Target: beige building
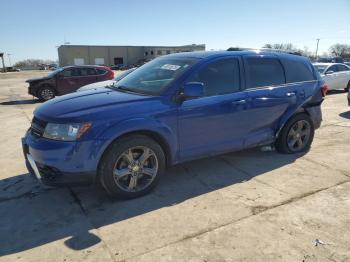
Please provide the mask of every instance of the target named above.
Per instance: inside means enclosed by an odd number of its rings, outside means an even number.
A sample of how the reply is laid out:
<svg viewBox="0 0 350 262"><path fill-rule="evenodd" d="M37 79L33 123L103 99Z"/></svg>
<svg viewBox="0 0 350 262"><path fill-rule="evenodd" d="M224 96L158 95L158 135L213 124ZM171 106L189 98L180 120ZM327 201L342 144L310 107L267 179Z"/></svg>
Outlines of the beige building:
<svg viewBox="0 0 350 262"><path fill-rule="evenodd" d="M181 52L200 51L205 51L205 44L198 45L192 44L194 45L174 46L99 46L77 45L62 45L58 47L59 66L92 64L101 65L112 65L123 64L127 65L136 64L140 62L149 60L162 55Z"/></svg>

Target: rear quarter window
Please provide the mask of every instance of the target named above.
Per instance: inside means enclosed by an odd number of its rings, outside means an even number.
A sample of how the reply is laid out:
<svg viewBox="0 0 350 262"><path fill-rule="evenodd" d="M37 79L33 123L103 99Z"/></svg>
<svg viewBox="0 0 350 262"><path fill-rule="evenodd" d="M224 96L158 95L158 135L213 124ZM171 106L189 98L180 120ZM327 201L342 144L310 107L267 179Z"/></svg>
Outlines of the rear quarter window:
<svg viewBox="0 0 350 262"><path fill-rule="evenodd" d="M98 75L102 75L106 73L106 70L100 69L96 69L97 76Z"/></svg>
<svg viewBox="0 0 350 262"><path fill-rule="evenodd" d="M315 80L315 77L313 69L311 64L306 63L303 61L284 59L283 58L282 63L285 69L286 77L286 82L288 83L299 82L310 81Z"/></svg>

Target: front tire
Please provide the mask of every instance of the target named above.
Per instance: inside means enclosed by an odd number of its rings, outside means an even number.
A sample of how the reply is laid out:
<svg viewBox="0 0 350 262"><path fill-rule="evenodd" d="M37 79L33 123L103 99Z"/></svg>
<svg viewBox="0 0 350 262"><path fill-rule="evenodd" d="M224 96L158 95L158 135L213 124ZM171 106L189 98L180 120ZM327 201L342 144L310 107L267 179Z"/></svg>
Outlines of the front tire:
<svg viewBox="0 0 350 262"><path fill-rule="evenodd" d="M38 98L42 101L47 101L54 98L55 96L55 92L51 87L45 86L41 88L38 93Z"/></svg>
<svg viewBox="0 0 350 262"><path fill-rule="evenodd" d="M283 153L289 154L307 152L310 148L314 135L314 127L313 123L311 119L308 115L304 113L300 113L289 119L281 131L275 144L277 151Z"/></svg>
<svg viewBox="0 0 350 262"><path fill-rule="evenodd" d="M102 159L98 170L100 181L102 185L109 195L114 197L128 199L138 197L146 194L152 190L157 184L162 174L164 173L166 164L164 151L158 143L149 137L141 135L135 135L123 138L117 140L111 144L105 153Z"/></svg>

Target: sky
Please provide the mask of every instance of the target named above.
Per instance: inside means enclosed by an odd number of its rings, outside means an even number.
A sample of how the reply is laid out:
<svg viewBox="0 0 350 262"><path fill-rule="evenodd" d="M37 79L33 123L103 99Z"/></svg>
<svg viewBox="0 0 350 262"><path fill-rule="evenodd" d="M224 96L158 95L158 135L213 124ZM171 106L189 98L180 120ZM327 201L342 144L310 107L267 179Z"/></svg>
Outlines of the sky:
<svg viewBox="0 0 350 262"><path fill-rule="evenodd" d="M310 51L314 52L316 48L316 39L320 37L319 50L319 55L328 50L331 44L338 43L350 44L350 0L291 0L287 1L267 0L154 0L105 0L101 1L93 0L61 0L57 1L41 0L0 0L1 6L0 52L4 52L7 65L9 53L12 64L17 61L29 58L48 59L57 60L57 46L62 45L65 41L71 44L94 45L169 45L206 44L206 50L224 50L231 46L258 48L267 43L291 43L300 48L308 47Z"/></svg>

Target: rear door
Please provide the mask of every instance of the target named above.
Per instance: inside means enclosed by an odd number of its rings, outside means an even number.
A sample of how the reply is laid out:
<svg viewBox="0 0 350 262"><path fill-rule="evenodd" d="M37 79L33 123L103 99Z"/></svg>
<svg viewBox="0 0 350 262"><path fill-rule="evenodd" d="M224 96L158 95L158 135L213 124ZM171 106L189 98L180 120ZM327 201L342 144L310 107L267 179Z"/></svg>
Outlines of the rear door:
<svg viewBox="0 0 350 262"><path fill-rule="evenodd" d="M58 76L57 81L57 90L59 95L61 95L73 92L77 90L82 85L81 82L81 72L80 68L67 68L62 71Z"/></svg>
<svg viewBox="0 0 350 262"><path fill-rule="evenodd" d="M250 55L244 57L244 62L246 82L246 90L248 107L246 114L250 121L246 125L245 147L253 146L273 141L278 121L289 108L297 106L297 94L298 90L296 86L291 85L287 86L286 81L285 72L280 60L276 56L260 55Z"/></svg>
<svg viewBox="0 0 350 262"><path fill-rule="evenodd" d="M98 81L98 76L95 69L91 67L83 67L85 68L81 68L81 86L87 85Z"/></svg>

